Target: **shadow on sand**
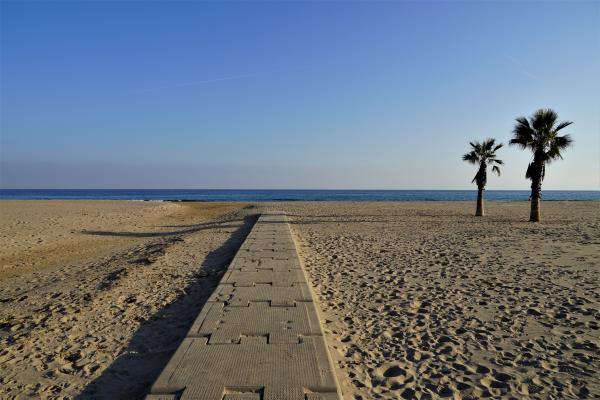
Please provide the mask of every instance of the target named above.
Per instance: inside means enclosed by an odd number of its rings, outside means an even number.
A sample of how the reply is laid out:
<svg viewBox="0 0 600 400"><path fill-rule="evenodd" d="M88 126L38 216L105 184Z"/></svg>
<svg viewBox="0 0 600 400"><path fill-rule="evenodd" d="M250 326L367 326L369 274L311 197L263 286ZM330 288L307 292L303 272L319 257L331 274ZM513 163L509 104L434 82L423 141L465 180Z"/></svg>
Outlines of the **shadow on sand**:
<svg viewBox="0 0 600 400"><path fill-rule="evenodd" d="M197 224L193 225L183 225L179 227L186 228L174 231L152 232L136 232L124 231L120 232L114 231L107 231L85 230L80 231L80 233L88 235L101 236L126 237L137 237L141 238L148 237L165 237L193 233L203 230L212 229L217 227L222 228L233 228L238 225L222 225L226 223L240 222L243 220L237 219L228 219L221 221ZM165 227L177 228L178 226L162 226Z"/></svg>
<svg viewBox="0 0 600 400"><path fill-rule="evenodd" d="M241 225L229 238L221 247L208 254L202 264L194 281L184 289L185 295L159 311L150 319L142 324L132 338L127 347L102 374L88 385L75 399L142 399L148 392L151 385L156 379L182 340L219 281L221 277L257 219L256 214L244 218ZM190 232L217 227L221 228L225 225L211 224L203 224L190 230ZM186 229L176 234L188 233Z"/></svg>

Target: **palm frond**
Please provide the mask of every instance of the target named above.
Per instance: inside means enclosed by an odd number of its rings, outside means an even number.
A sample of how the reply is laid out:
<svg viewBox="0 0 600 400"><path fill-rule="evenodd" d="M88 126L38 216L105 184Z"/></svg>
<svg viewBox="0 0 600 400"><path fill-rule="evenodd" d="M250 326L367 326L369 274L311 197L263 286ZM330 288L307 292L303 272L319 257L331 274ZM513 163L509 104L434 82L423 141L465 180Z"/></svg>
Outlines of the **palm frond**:
<svg viewBox="0 0 600 400"><path fill-rule="evenodd" d="M569 147L573 142L569 134L562 136L558 136L554 137L554 140L550 143L550 147L547 152L544 153L544 161L549 163L555 160L559 159L563 159L561 151L562 151Z"/></svg>
<svg viewBox="0 0 600 400"><path fill-rule="evenodd" d="M463 161L466 161L472 164L475 164L479 162L479 156L474 152L476 151L472 151L468 153L467 153L462 156Z"/></svg>
<svg viewBox="0 0 600 400"><path fill-rule="evenodd" d="M556 136L554 141L557 147L561 149L565 149L573 144L573 140L571 136L567 134L568 135L560 136Z"/></svg>
<svg viewBox="0 0 600 400"><path fill-rule="evenodd" d="M501 175L500 168L498 166L494 165L492 168L492 171L496 173L499 177Z"/></svg>
<svg viewBox="0 0 600 400"><path fill-rule="evenodd" d="M471 145L474 152L478 154L481 154L482 152L482 147L483 147L482 143L481 143L477 141L472 141L474 142L470 142L470 146Z"/></svg>
<svg viewBox="0 0 600 400"><path fill-rule="evenodd" d="M534 130L531 126L527 118L523 117L516 118L516 123L513 129L513 136L509 142L509 145L517 145L523 149L533 146L535 134Z"/></svg>
<svg viewBox="0 0 600 400"><path fill-rule="evenodd" d="M495 143L495 139L491 138L487 138L483 143L484 147L487 151L493 150L492 149Z"/></svg>
<svg viewBox="0 0 600 400"><path fill-rule="evenodd" d="M534 171L534 164L532 163L530 163L526 171L525 178L527 179L531 179L533 175Z"/></svg>
<svg viewBox="0 0 600 400"><path fill-rule="evenodd" d="M559 159L563 159L562 155L559 148L555 146L552 146L548 151L543 154L542 158L545 163L550 163L555 160Z"/></svg>
<svg viewBox="0 0 600 400"><path fill-rule="evenodd" d="M542 132L544 131L549 132L555 124L558 118L557 113L553 110L549 108L543 108L536 111L532 116L531 125L534 130L538 132Z"/></svg>
<svg viewBox="0 0 600 400"><path fill-rule="evenodd" d="M560 123L559 123L554 130L556 132L557 132L569 126L574 123L571 121L564 121Z"/></svg>

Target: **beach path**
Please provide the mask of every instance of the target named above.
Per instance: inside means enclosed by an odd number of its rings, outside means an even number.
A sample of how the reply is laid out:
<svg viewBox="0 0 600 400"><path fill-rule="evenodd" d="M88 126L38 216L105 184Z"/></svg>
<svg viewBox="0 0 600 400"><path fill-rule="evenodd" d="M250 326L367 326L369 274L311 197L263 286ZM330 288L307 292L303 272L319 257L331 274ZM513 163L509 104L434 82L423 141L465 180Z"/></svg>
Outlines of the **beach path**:
<svg viewBox="0 0 600 400"><path fill-rule="evenodd" d="M262 214L233 260L215 291L201 311L187 335L152 387L147 400L195 399L202 400L332 400L340 398L338 386L324 339L313 297L302 269L285 213Z"/></svg>

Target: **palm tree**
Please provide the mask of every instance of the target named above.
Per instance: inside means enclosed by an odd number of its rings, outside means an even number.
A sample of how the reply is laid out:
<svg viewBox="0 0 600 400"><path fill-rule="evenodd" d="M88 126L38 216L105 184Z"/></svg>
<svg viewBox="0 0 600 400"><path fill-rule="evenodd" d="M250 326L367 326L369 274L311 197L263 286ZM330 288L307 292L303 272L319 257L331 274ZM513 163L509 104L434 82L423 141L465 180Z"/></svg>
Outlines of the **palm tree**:
<svg viewBox="0 0 600 400"><path fill-rule="evenodd" d="M531 208L529 221L534 222L540 222L540 208L541 190L542 182L545 176L545 165L557 159L562 159L561 151L565 149L571 145L573 141L569 135L558 136L558 133L563 129L572 124L570 121L559 122L557 113L551 109L538 109L529 120L524 117L516 118L516 123L513 132L513 137L510 141L509 145L517 145L523 149L529 149L533 154L533 158L528 166L525 177L531 180Z"/></svg>
<svg viewBox="0 0 600 400"><path fill-rule="evenodd" d="M476 216L484 216L483 195L487 181L487 169L488 165L497 164L492 166L492 171L496 173L500 177L500 169L498 165L503 165L503 161L496 158L496 151L503 147L503 143L497 144L495 143L495 139L489 138L480 143L476 141L470 143L472 149L470 152L463 155L462 159L472 164L479 164L479 169L472 181L477 184L478 190Z"/></svg>

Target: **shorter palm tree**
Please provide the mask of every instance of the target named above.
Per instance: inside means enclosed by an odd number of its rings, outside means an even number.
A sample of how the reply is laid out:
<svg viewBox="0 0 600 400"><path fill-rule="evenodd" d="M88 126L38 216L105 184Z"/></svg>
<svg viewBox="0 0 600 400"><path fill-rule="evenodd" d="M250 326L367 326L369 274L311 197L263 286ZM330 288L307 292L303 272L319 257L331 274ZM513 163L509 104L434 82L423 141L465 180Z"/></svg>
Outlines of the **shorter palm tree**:
<svg viewBox="0 0 600 400"><path fill-rule="evenodd" d="M470 143L472 149L470 152L463 155L462 159L472 164L479 165L478 171L471 182L476 183L478 190L477 204L476 211L476 216L484 216L483 195L487 181L487 169L488 165L492 165L492 171L496 173L499 177L501 173L500 170L499 165L503 165L503 161L496 158L496 151L503 147L503 143L497 144L495 143L495 139L489 138L480 143L476 141Z"/></svg>
<svg viewBox="0 0 600 400"><path fill-rule="evenodd" d="M529 149L533 154L533 159L528 166L525 177L531 180L531 204L529 221L534 222L540 222L540 205L542 182L545 176L545 165L557 159L562 159L562 151L571 145L573 141L569 135L558 136L560 131L573 123L569 121L559 122L557 113L551 109L538 109L529 120L525 117L516 118L516 122L513 132L513 137L508 144L512 145L516 145L524 149Z"/></svg>

